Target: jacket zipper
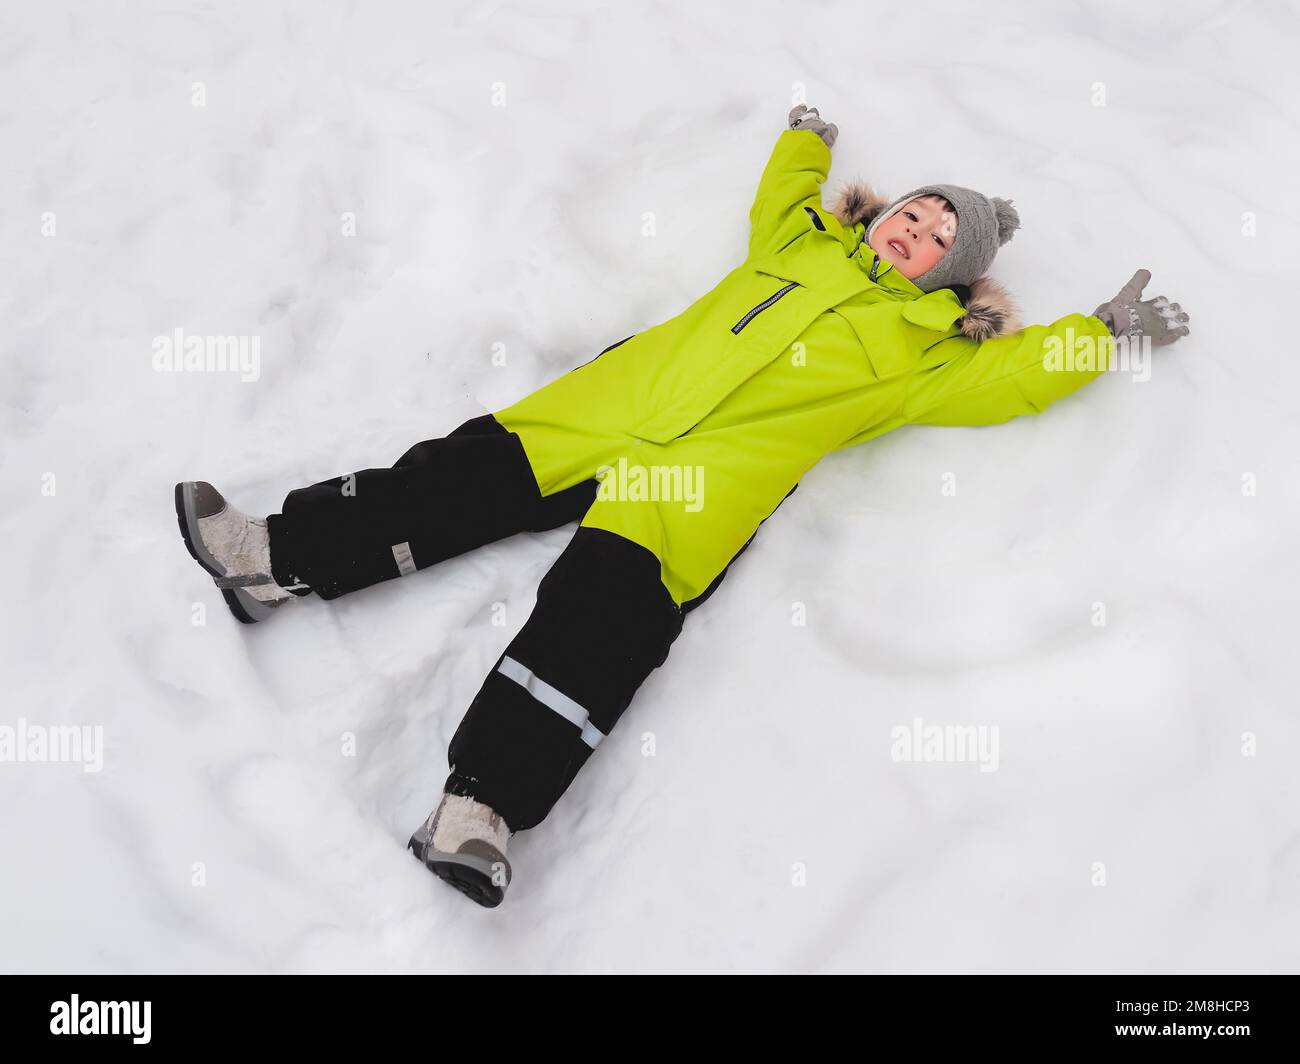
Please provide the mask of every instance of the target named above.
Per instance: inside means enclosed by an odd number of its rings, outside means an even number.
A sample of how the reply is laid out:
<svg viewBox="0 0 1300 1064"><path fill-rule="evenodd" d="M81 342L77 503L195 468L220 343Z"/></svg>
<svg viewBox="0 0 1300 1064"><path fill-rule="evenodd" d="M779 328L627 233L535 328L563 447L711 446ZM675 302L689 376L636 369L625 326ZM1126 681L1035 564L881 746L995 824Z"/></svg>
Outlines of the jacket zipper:
<svg viewBox="0 0 1300 1064"><path fill-rule="evenodd" d="M869 272L869 279L874 282L877 280L877 274L882 261L879 255L871 248L873 259L872 265ZM860 239L859 248L869 247L866 240L866 230L868 227L864 225L863 233Z"/></svg>
<svg viewBox="0 0 1300 1064"><path fill-rule="evenodd" d="M746 313L736 324L731 327L732 334L738 334L756 315L769 307L793 289L798 286L798 282L790 282Z"/></svg>

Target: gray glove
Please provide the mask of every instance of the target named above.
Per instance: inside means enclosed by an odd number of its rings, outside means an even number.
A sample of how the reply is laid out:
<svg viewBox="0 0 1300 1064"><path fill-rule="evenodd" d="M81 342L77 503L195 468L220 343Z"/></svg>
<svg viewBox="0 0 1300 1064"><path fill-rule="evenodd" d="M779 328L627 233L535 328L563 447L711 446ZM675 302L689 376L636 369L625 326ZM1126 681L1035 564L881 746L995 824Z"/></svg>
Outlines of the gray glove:
<svg viewBox="0 0 1300 1064"><path fill-rule="evenodd" d="M1126 337L1130 342L1137 341L1144 336L1150 337L1152 346L1164 346L1189 333L1189 327L1184 324L1190 320L1179 303L1171 303L1163 296L1145 300L1140 298L1143 290L1151 280L1150 270L1139 269L1114 298L1096 308L1094 315L1103 321L1116 339Z"/></svg>
<svg viewBox="0 0 1300 1064"><path fill-rule="evenodd" d="M833 146L838 134L838 127L833 124L829 124L822 120L816 107L811 109L802 104L793 108L789 113L789 124L791 129L810 129L819 135L830 149Z"/></svg>

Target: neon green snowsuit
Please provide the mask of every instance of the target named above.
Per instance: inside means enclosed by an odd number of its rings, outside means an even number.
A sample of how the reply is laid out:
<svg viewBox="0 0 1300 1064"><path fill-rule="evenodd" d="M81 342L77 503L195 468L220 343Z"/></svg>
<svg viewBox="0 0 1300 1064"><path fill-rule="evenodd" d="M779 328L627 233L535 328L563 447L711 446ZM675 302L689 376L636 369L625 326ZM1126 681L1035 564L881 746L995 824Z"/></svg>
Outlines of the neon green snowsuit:
<svg viewBox="0 0 1300 1064"><path fill-rule="evenodd" d="M1052 336L1068 351L1080 337L1098 346L1111 342L1103 321L1080 313L979 343L958 331L965 308L951 289L925 293L863 243L863 224L847 228L822 207L820 190L832 158L821 138L809 129L782 132L760 181L752 209L748 257L713 289L676 317L649 328L493 415L519 436L543 496L556 492L620 465L702 471L700 498L646 500L627 488L600 494L580 524L613 532L648 548L660 560L662 580L677 605L702 593L806 472L826 454L907 424L985 425L1040 411L1099 375L1103 368L1048 369L1042 356Z"/></svg>

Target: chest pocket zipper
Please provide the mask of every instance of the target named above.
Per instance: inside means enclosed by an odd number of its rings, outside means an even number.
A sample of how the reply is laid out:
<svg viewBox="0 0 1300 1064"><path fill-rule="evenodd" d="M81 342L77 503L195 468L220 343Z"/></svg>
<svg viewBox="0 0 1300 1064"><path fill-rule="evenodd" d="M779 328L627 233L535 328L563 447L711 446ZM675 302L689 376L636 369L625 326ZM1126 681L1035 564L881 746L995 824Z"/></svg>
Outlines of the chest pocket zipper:
<svg viewBox="0 0 1300 1064"><path fill-rule="evenodd" d="M781 298L798 286L798 282L790 282L747 312L736 324L731 327L732 334L738 334L755 316L771 306Z"/></svg>
<svg viewBox="0 0 1300 1064"><path fill-rule="evenodd" d="M804 207L805 210L809 216L814 226L818 231L825 232L827 227L814 209L810 207Z"/></svg>

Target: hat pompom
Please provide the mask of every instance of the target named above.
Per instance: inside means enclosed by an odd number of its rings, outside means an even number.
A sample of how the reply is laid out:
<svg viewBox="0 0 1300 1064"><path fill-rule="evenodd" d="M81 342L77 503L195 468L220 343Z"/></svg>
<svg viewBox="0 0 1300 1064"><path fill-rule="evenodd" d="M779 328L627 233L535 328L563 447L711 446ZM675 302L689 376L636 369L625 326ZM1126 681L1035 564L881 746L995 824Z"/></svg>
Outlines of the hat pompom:
<svg viewBox="0 0 1300 1064"><path fill-rule="evenodd" d="M1015 231L1020 228L1020 219L1017 211L1011 201L997 197L992 197L991 202L994 208L998 232L999 246L1004 245L1011 239Z"/></svg>

